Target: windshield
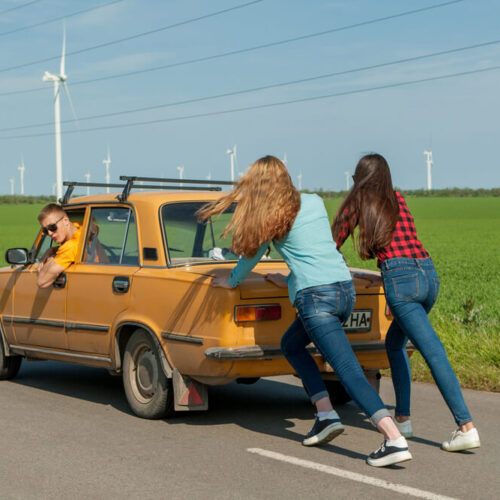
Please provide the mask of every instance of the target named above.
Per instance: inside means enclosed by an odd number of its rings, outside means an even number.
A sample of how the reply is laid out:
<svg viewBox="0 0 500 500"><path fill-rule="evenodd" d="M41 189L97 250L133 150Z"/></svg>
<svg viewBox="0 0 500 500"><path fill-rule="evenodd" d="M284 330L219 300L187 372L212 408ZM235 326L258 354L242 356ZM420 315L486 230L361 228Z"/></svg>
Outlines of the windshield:
<svg viewBox="0 0 500 500"><path fill-rule="evenodd" d="M162 225L166 239L169 258L172 265L180 265L221 261L234 261L239 259L231 250L231 240L230 236L223 239L219 237L230 220L236 205L232 205L217 219L209 219L202 223L198 222L195 214L197 210L203 206L206 202L187 202L183 203L175 203L164 205L161 210ZM269 251L264 255L263 260L282 260L279 254L272 245Z"/></svg>

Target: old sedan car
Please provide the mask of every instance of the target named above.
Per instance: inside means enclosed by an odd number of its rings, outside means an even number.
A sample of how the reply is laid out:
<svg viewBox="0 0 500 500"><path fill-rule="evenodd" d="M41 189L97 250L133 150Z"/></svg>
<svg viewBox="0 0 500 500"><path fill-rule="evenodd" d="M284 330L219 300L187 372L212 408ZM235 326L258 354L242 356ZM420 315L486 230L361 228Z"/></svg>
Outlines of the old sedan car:
<svg viewBox="0 0 500 500"><path fill-rule="evenodd" d="M270 272L289 272L272 248L241 285L232 290L210 287L211 276L229 274L238 259L219 236L234 210L234 206L218 219L205 224L197 221L195 213L205 203L222 195L213 190L214 181L205 187L199 182L183 180L183 186L172 191L136 190L161 187L157 182L169 180L123 176L122 194L103 194L69 199L74 187L85 183L70 183L62 205L71 220L79 222L83 227L77 260L47 290L36 287L36 262L52 244L51 238L39 231L30 250L15 248L7 251L6 259L11 265L0 270L0 379L15 377L23 358L34 360L55 360L106 368L114 374L122 374L127 400L136 415L146 418L161 418L175 411L203 410L208 407L207 385L226 384L233 381L251 383L262 377L295 373L278 348L281 336L296 316L286 291L265 280L264 275ZM355 281L357 292L356 308L344 325L359 361L370 380L377 384L380 369L389 367L383 343L390 320L381 288L367 288L363 275L357 274ZM310 345L335 404L349 399L331 368ZM96 258L96 243L101 247L101 258Z"/></svg>

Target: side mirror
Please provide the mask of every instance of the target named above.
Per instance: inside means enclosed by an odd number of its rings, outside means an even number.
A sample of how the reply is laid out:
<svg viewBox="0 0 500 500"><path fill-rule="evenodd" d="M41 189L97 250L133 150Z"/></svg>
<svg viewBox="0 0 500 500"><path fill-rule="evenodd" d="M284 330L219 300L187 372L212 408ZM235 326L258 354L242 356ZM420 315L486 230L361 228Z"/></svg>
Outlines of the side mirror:
<svg viewBox="0 0 500 500"><path fill-rule="evenodd" d="M28 250L25 248L11 248L6 251L5 255L5 259L9 264L20 265L24 265L28 263Z"/></svg>

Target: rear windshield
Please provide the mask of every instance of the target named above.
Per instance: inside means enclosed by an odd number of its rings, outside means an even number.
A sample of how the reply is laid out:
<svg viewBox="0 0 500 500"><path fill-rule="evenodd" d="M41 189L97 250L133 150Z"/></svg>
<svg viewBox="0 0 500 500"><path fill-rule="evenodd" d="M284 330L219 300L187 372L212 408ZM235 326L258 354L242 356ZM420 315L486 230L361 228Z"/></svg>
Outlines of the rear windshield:
<svg viewBox="0 0 500 500"><path fill-rule="evenodd" d="M199 223L194 213L206 203L202 202L186 202L184 203L175 203L164 205L161 210L162 223L167 245L167 250L171 265L181 265L221 261L233 261L238 260L238 256L231 251L231 236L222 239L220 235L231 219L235 209L235 204L231 205L228 210L217 218L212 219ZM262 258L268 260L282 260L279 254L271 244L270 250Z"/></svg>

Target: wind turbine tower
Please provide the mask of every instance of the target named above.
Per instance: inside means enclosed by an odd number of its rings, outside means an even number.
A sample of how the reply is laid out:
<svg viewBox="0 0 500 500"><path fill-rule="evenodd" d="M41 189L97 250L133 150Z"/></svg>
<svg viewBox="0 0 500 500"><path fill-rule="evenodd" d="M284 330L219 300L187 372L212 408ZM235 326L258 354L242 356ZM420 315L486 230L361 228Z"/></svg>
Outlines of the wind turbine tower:
<svg viewBox="0 0 500 500"><path fill-rule="evenodd" d="M350 173L347 171L345 171L346 179L346 191L349 191L349 177Z"/></svg>
<svg viewBox="0 0 500 500"><path fill-rule="evenodd" d="M109 147L108 146L107 153L107 158L103 160L103 164L105 165L106 174L105 175L105 180L106 184L110 185L110 176L109 169L111 162ZM106 189L106 192L109 193L110 191L109 185Z"/></svg>
<svg viewBox="0 0 500 500"><path fill-rule="evenodd" d="M184 167L183 165L176 167L179 172L179 179L181 180L183 179L183 175ZM181 182L180 181L179 186L183 186L183 183Z"/></svg>
<svg viewBox="0 0 500 500"><path fill-rule="evenodd" d="M14 195L14 178L10 178L9 180L11 187L11 195Z"/></svg>
<svg viewBox="0 0 500 500"><path fill-rule="evenodd" d="M231 182L234 182L234 170L236 154L236 145L234 145L232 149L227 149L226 154L230 155L231 179Z"/></svg>
<svg viewBox="0 0 500 500"><path fill-rule="evenodd" d="M20 166L18 166L18 169L20 173L20 195L23 196L24 194L24 172L25 170L24 161L22 158L22 162Z"/></svg>
<svg viewBox="0 0 500 500"><path fill-rule="evenodd" d="M426 155L427 171L427 189L429 192L432 188L431 167L433 163L432 155L432 151L424 151L424 155Z"/></svg>
<svg viewBox="0 0 500 500"><path fill-rule="evenodd" d="M44 82L54 82L54 114L56 160L56 195L58 201L62 196L63 185L62 182L62 165L61 142L60 111L60 85L62 84L64 88L74 116L76 121L76 115L66 83L67 77L65 70L65 49L66 31L64 26L63 35L62 56L60 66L60 71L58 75L45 71L43 78Z"/></svg>
<svg viewBox="0 0 500 500"><path fill-rule="evenodd" d="M283 160L284 165L287 166L287 155L285 151L284 155Z"/></svg>
<svg viewBox="0 0 500 500"><path fill-rule="evenodd" d="M301 172L297 175L298 181L298 190L301 191L302 189L302 172Z"/></svg>
<svg viewBox="0 0 500 500"><path fill-rule="evenodd" d="M90 182L90 178L91 176L89 172L85 174L84 175L84 176L86 180L87 184L88 183ZM91 187L87 186L87 196L91 195L90 194L90 188Z"/></svg>

